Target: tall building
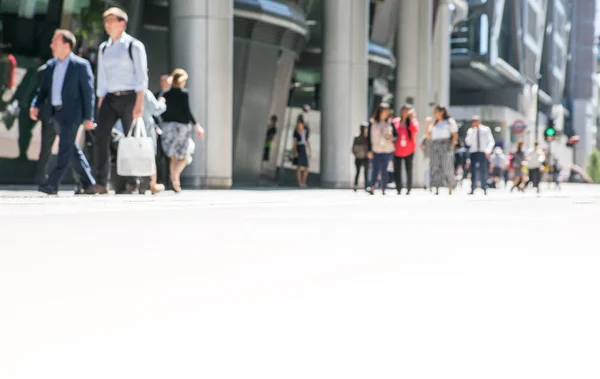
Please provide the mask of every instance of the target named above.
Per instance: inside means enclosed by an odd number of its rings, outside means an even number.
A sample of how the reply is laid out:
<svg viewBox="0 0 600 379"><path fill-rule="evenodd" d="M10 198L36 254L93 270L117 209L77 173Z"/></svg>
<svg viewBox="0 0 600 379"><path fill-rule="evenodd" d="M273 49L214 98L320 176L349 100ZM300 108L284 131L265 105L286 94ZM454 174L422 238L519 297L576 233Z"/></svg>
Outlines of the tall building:
<svg viewBox="0 0 600 379"><path fill-rule="evenodd" d="M572 134L580 135L581 140L575 148L575 161L577 165L584 167L588 164L590 154L597 143L598 95L598 81L597 77L598 57L598 49L595 34L595 24L596 6L595 1L573 0L573 22L570 49L570 56L568 80L568 104L571 115L569 127Z"/></svg>
<svg viewBox="0 0 600 379"><path fill-rule="evenodd" d="M551 147L553 155L558 156L565 166L572 160L572 153L565 147L568 135L564 133L565 118L569 113L565 101L566 70L571 29L572 2L567 0L474 0L470 2L469 18L454 29L451 47L451 112L462 123L461 136L465 134L471 116L479 113L485 123L492 128L497 144L510 151L517 140L522 139L529 146L536 140L543 140L543 133L549 122L555 123L558 133Z"/></svg>

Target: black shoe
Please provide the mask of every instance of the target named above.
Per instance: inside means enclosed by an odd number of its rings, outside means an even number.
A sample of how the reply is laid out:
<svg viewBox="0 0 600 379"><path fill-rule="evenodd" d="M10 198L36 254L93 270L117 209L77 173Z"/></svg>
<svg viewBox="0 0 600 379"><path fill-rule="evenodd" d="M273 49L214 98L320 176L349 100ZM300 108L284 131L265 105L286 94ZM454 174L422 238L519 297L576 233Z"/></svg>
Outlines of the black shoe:
<svg viewBox="0 0 600 379"><path fill-rule="evenodd" d="M38 191L44 193L48 195L56 195L58 194L58 190L56 189L54 189L44 185L38 187Z"/></svg>
<svg viewBox="0 0 600 379"><path fill-rule="evenodd" d="M406 194L406 195L410 195L411 190L409 189Z"/></svg>
<svg viewBox="0 0 600 379"><path fill-rule="evenodd" d="M484 189L484 195L487 195L487 189Z"/></svg>
<svg viewBox="0 0 600 379"><path fill-rule="evenodd" d="M474 195L475 191L474 189L470 191L472 192L469 193L469 195Z"/></svg>
<svg viewBox="0 0 600 379"><path fill-rule="evenodd" d="M400 189L399 191L398 189L397 194L400 195L402 194Z"/></svg>
<svg viewBox="0 0 600 379"><path fill-rule="evenodd" d="M95 195L100 194L98 195L108 194L108 189L106 186L102 186L97 184L91 186L86 189L85 194L90 195Z"/></svg>

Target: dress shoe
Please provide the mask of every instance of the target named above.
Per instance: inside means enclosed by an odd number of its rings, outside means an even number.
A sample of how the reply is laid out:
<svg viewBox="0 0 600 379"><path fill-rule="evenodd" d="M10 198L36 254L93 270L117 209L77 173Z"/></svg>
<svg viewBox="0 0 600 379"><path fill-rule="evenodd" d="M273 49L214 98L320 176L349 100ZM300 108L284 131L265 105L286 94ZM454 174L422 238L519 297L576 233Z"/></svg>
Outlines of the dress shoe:
<svg viewBox="0 0 600 379"><path fill-rule="evenodd" d="M44 185L42 185L38 187L38 191L44 193L48 195L56 195L58 194L58 190Z"/></svg>
<svg viewBox="0 0 600 379"><path fill-rule="evenodd" d="M139 192L138 187L137 185L126 184L124 194L132 194L137 193Z"/></svg>
<svg viewBox="0 0 600 379"><path fill-rule="evenodd" d="M99 194L101 195L106 194L108 193L108 189L107 187L95 184L91 186L86 189L85 193L89 195L94 195Z"/></svg>

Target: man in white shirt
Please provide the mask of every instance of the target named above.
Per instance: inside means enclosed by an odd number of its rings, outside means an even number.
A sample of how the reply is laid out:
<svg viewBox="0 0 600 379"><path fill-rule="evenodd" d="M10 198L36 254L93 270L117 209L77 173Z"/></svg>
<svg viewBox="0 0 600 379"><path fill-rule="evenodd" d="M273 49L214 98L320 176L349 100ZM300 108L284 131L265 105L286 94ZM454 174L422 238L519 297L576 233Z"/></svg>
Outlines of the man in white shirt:
<svg viewBox="0 0 600 379"><path fill-rule="evenodd" d="M469 146L470 154L470 162L472 186L471 195L473 195L477 185L477 178L481 183L481 187L486 195L488 186L489 160L495 145L495 141L491 129L481 123L481 118L478 116L472 116L472 126L468 131L464 142Z"/></svg>
<svg viewBox="0 0 600 379"><path fill-rule="evenodd" d="M98 56L98 67L97 94L99 106L94 153L94 161L95 175L98 183L95 187L95 194L107 194L108 179L111 166L110 145L112 140L111 131L117 120L121 120L125 135L129 132L133 120L143 116L143 108L145 96L145 91L148 87L147 58L145 47L143 43L125 33L128 21L128 15L121 9L114 7L105 11L103 15L104 28L110 39L100 44ZM136 193L139 182L138 178L128 177L125 193Z"/></svg>

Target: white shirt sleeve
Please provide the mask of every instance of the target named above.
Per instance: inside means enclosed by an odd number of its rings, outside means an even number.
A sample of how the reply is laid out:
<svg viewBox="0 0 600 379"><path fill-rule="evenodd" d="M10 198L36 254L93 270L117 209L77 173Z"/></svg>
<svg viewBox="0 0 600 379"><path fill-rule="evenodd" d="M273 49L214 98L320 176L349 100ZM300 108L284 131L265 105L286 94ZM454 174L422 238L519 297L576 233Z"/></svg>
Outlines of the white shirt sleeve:
<svg viewBox="0 0 600 379"><path fill-rule="evenodd" d="M448 120L449 128L450 132L453 133L457 133L458 131L458 126L455 120L451 118Z"/></svg>
<svg viewBox="0 0 600 379"><path fill-rule="evenodd" d="M486 153L491 154L493 150L495 145L495 141L491 130L488 126L487 131L488 139L488 143L485 150Z"/></svg>
<svg viewBox="0 0 600 379"><path fill-rule="evenodd" d="M98 50L97 61L97 89L96 93L98 97L104 97L107 93L107 88L106 75L103 62L103 51L106 45L106 42L103 42L100 46Z"/></svg>
<svg viewBox="0 0 600 379"><path fill-rule="evenodd" d="M134 64L135 70L136 84L134 89L137 92L146 90L148 87L148 79L147 56L145 48L142 42L137 41L133 41L132 56Z"/></svg>
<svg viewBox="0 0 600 379"><path fill-rule="evenodd" d="M465 144L470 147L473 145L473 140L472 142L473 136L473 129L471 128L469 128L467 132L467 134L465 138Z"/></svg>

